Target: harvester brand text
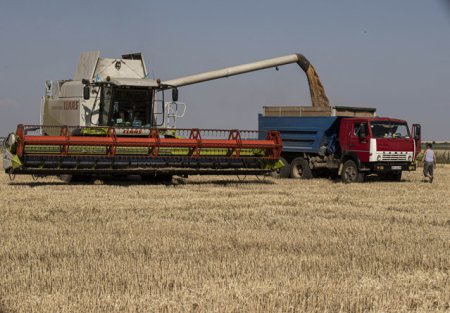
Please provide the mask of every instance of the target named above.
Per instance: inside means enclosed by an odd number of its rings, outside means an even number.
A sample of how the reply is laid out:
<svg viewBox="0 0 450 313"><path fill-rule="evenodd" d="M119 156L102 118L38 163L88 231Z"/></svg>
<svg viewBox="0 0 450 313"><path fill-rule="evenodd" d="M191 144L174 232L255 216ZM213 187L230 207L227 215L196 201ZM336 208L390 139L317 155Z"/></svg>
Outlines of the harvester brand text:
<svg viewBox="0 0 450 313"><path fill-rule="evenodd" d="M77 101L64 101L64 110L78 110L79 106L79 102Z"/></svg>

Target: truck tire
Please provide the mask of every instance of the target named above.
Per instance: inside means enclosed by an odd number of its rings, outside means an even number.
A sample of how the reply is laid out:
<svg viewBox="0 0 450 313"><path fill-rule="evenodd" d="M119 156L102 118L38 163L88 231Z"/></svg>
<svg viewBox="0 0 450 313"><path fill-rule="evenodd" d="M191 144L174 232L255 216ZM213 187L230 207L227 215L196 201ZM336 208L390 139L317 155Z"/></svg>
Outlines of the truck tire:
<svg viewBox="0 0 450 313"><path fill-rule="evenodd" d="M294 159L291 163L290 177L292 178L301 179L310 179L313 177L312 174L311 169L307 160L301 157L299 157Z"/></svg>
<svg viewBox="0 0 450 313"><path fill-rule="evenodd" d="M278 179L281 178L289 178L290 173L291 169L291 165L290 164L285 158L281 157L280 156L280 160L286 165L282 168L272 172L271 175L273 177Z"/></svg>
<svg viewBox="0 0 450 313"><path fill-rule="evenodd" d="M364 181L364 173L359 172L358 168L356 164L353 160L349 160L344 163L341 175L341 179L343 183L347 183L362 182Z"/></svg>

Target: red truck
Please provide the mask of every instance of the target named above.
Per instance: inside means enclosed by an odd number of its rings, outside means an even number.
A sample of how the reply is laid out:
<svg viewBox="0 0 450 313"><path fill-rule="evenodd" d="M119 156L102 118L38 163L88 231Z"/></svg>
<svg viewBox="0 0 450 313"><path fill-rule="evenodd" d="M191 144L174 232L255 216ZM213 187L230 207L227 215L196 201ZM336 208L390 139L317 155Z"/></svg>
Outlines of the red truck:
<svg viewBox="0 0 450 313"><path fill-rule="evenodd" d="M421 145L421 128L419 124L414 124L410 130L406 121L399 119L375 116L375 109L365 108L337 107L314 108L310 107L264 107L264 114L259 114L259 130L275 130L280 132L283 143L282 158L286 166L277 172L280 177L302 178L307 179L325 172L340 176L343 182L362 182L367 175L375 174L389 180L397 181L401 180L403 171L412 171L416 169L415 160Z"/></svg>

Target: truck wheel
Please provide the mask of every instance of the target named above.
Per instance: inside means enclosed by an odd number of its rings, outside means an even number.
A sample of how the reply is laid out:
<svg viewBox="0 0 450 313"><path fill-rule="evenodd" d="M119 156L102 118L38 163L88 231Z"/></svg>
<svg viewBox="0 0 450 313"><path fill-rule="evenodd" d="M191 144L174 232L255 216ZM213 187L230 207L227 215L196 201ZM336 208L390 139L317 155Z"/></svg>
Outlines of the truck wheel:
<svg viewBox="0 0 450 313"><path fill-rule="evenodd" d="M285 165L284 167L272 172L271 171L271 176L275 178L289 178L290 173L291 169L291 166L289 162L287 162L287 160L282 157L280 157L280 159Z"/></svg>
<svg viewBox="0 0 450 313"><path fill-rule="evenodd" d="M364 173L360 173L358 170L356 163L352 160L349 160L344 163L341 175L341 179L343 183L347 183L362 182L364 181Z"/></svg>
<svg viewBox="0 0 450 313"><path fill-rule="evenodd" d="M298 179L310 179L312 178L312 174L311 169L307 160L301 157L299 157L294 159L291 163L290 177Z"/></svg>

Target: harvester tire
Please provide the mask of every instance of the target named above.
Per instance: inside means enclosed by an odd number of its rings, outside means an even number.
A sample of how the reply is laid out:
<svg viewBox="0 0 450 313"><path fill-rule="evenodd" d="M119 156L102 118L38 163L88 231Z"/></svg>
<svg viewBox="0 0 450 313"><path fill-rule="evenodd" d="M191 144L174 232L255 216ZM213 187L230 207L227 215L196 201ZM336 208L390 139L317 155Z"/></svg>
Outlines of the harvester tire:
<svg viewBox="0 0 450 313"><path fill-rule="evenodd" d="M312 172L308 161L301 157L299 157L294 159L291 163L290 177L292 178L301 179L309 179L313 178Z"/></svg>
<svg viewBox="0 0 450 313"><path fill-rule="evenodd" d="M173 178L173 175L166 174L156 175L156 179L158 182L167 183L171 183Z"/></svg>
<svg viewBox="0 0 450 313"><path fill-rule="evenodd" d="M272 172L271 171L271 176L278 179L285 178L289 178L291 169L291 165L290 164L285 158L281 157L280 156L280 160L286 165L284 167Z"/></svg>
<svg viewBox="0 0 450 313"><path fill-rule="evenodd" d="M141 177L141 181L145 182L154 183L170 183L172 180L173 176L168 174L156 174L158 175L152 174L142 174Z"/></svg>
<svg viewBox="0 0 450 313"><path fill-rule="evenodd" d="M341 175L341 179L343 183L348 183L363 182L364 180L364 173L359 172L358 168L356 164L353 160L349 160L345 162L343 166Z"/></svg>
<svg viewBox="0 0 450 313"><path fill-rule="evenodd" d="M92 181L92 176L90 175L77 175L63 174L65 175L60 175L60 178L63 182L71 184L72 183L91 183Z"/></svg>

